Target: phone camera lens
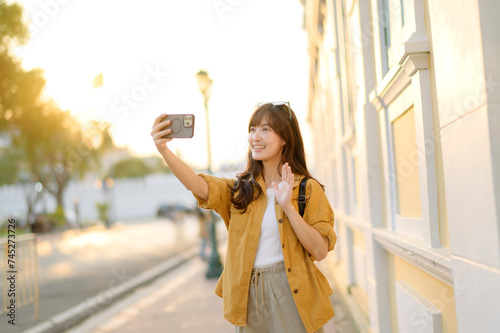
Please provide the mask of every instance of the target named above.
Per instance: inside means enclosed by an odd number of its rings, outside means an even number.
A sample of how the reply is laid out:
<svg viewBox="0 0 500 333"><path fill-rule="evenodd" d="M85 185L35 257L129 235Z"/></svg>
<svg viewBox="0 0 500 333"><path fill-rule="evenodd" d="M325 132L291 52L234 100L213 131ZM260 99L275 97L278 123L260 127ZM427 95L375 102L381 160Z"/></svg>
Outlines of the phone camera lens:
<svg viewBox="0 0 500 333"><path fill-rule="evenodd" d="M186 116L184 119L184 126L187 127L191 127L193 125L193 121L191 116Z"/></svg>

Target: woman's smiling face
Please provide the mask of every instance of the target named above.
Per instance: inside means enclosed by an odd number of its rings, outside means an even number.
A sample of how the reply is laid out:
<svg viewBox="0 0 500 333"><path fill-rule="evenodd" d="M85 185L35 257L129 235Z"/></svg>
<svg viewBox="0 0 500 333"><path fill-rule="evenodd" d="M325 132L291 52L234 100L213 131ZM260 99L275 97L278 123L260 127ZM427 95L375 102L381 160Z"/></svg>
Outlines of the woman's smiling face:
<svg viewBox="0 0 500 333"><path fill-rule="evenodd" d="M249 132L248 139L253 159L262 161L263 162L276 160L278 163L281 159L282 148L285 144L285 141L274 131L268 123L266 117L262 117L260 124L256 126L251 126Z"/></svg>

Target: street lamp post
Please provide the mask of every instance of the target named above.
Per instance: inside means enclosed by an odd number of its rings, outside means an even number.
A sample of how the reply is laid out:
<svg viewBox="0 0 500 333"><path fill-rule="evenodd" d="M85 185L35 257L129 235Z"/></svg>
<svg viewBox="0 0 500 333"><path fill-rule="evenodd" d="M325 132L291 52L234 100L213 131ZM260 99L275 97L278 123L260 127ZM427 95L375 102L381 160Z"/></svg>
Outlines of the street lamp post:
<svg viewBox="0 0 500 333"><path fill-rule="evenodd" d="M208 174L212 175L211 164L211 152L210 131L209 122L208 101L210 97L211 89L213 82L209 77L207 71L200 70L196 75L200 91L203 96L206 115L207 146L208 166ZM212 249L209 261L209 265L206 274L206 278L218 278L222 272L222 266L217 247L215 216L211 209L211 225L209 230L211 239Z"/></svg>

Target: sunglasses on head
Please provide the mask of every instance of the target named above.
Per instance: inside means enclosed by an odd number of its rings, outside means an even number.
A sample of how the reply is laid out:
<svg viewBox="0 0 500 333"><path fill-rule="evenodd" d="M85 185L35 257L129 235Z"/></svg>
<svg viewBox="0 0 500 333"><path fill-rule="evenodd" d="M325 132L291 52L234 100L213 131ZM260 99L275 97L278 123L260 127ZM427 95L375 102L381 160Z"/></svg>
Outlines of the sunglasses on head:
<svg viewBox="0 0 500 333"><path fill-rule="evenodd" d="M259 107L266 104L271 104L274 106L278 106L285 105L288 107L289 115L290 120L292 120L292 115L290 106L290 102L286 101L274 101L270 102L264 102L258 103L258 107Z"/></svg>

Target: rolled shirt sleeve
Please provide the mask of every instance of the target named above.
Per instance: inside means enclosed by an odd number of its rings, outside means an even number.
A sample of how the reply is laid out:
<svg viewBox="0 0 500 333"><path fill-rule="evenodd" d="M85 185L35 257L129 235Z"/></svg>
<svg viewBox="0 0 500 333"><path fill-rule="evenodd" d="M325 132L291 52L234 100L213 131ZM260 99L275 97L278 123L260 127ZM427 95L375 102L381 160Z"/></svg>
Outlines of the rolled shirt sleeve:
<svg viewBox="0 0 500 333"><path fill-rule="evenodd" d="M321 186L316 180L308 180L306 188L306 203L304 211L304 220L318 231L322 235L328 239L328 251L334 250L337 238L333 228L334 226L334 213L328 200L328 199Z"/></svg>
<svg viewBox="0 0 500 333"><path fill-rule="evenodd" d="M220 215L224 222L227 228L229 224L230 215L231 197L231 188L234 184L235 180L227 178L221 178L210 175L202 174L198 174L207 182L209 190L208 196L208 200L205 200L197 195L193 193L193 197L194 196L198 203L199 207L206 209L212 209Z"/></svg>

